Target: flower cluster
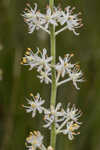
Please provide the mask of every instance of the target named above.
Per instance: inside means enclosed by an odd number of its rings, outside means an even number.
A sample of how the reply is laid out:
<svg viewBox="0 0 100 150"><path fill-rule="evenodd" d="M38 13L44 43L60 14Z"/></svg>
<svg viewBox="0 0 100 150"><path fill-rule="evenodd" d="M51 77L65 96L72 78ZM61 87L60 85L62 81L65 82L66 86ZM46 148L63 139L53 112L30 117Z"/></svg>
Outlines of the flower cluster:
<svg viewBox="0 0 100 150"><path fill-rule="evenodd" d="M81 19L77 17L80 15L81 15L81 13L75 14L73 14L73 10L76 8L74 6L71 10L71 7L69 6L65 8L65 12L63 11L61 11L62 13L61 17L59 19L61 25L67 24L66 25L66 26L69 30L74 31L72 32L76 35L78 35L80 34L76 32L75 29L82 27L84 25L81 23Z"/></svg>
<svg viewBox="0 0 100 150"><path fill-rule="evenodd" d="M58 86L62 84L72 80L73 84L76 88L77 89L79 90L80 89L77 85L77 82L82 82L84 81L82 77L83 77L83 74L81 70L80 69L79 65L75 64L72 64L71 65L70 60L73 55L74 54L66 54L63 60L60 56L59 58L59 62L55 65L55 68L57 72L57 77L56 81ZM64 80L59 82L60 77L62 77L62 79L65 75L69 77L68 78Z"/></svg>
<svg viewBox="0 0 100 150"><path fill-rule="evenodd" d="M27 23L29 29L29 33L32 33L36 28L36 30L41 29L45 31L50 34L49 27L50 24L54 25L55 27L59 25L64 26L63 28L56 32L56 35L66 29L72 30L75 35L79 35L80 34L76 32L75 29L80 28L82 25L81 20L78 16L82 13L74 14L73 15L73 10L76 8L74 7L73 6L72 10L70 6L66 7L64 11L59 8L54 7L53 12L52 12L50 7L48 5L46 9L46 14L44 14L37 10L37 5L35 2L35 6L34 9L28 4L27 3L27 8L25 8L25 10L22 15L24 18L25 23Z"/></svg>
<svg viewBox="0 0 100 150"><path fill-rule="evenodd" d="M82 114L80 110L76 109L76 108L74 104L71 108L70 106L70 102L67 106L67 107L66 111L62 112L64 113L63 118L63 122L62 123L57 130L57 133L61 133L66 134L68 135L68 139L71 140L74 138L74 135L78 135L79 133L80 132L75 133L75 130L79 129L81 122L78 121L79 118Z"/></svg>
<svg viewBox="0 0 100 150"><path fill-rule="evenodd" d="M80 126L81 123L78 120L81 115L81 111L77 110L74 104L71 108L70 104L67 105L67 109L65 111L62 107L61 103L58 103L55 109L54 106L51 106L50 109L47 109L42 106L43 105L45 101L43 100L41 100L41 98L39 94L39 93L35 96L32 95L34 94L30 94L32 98L31 100L27 99L27 101L29 105L30 106L22 106L26 108L26 111L27 113L32 112L32 117L35 117L36 113L37 110L39 113L43 113L44 114L44 118L45 124L43 126L44 128L48 128L51 129L52 124L55 124L56 130L57 135L59 133L67 134L69 139L71 140L75 137L73 136L79 134L79 132L77 133L74 132L74 130L77 130ZM33 135L30 136L33 137Z"/></svg>
<svg viewBox="0 0 100 150"><path fill-rule="evenodd" d="M46 128L52 129L51 128L52 123L55 123L56 129L59 127L59 122L64 120L62 119L64 118L62 118L64 114L63 115L63 110L61 108L61 103L58 103L55 109L53 108L55 107L51 106L50 110L46 110L45 108L44 114L45 112L44 121L47 123L43 126Z"/></svg>
<svg viewBox="0 0 100 150"><path fill-rule="evenodd" d="M77 109L76 108L74 104L73 105L71 108L70 105L72 104L68 103L66 111L64 111L64 119L67 119L68 121L71 120L78 124L81 124L78 122L78 118L81 117L82 112Z"/></svg>
<svg viewBox="0 0 100 150"><path fill-rule="evenodd" d="M44 48L42 53L38 48L37 51L38 52L34 53L33 52L29 47L26 52L24 58L23 56L21 64L30 66L29 70L32 70L34 68L38 69L36 70L41 74L36 77L40 78L40 82L44 82L43 81L47 84L52 82L50 78L51 74L51 64L50 64L52 60L52 56L50 57L47 56L47 50Z"/></svg>
<svg viewBox="0 0 100 150"><path fill-rule="evenodd" d="M54 122L56 129L56 133L59 134L57 133L62 133L68 135L69 140L71 140L75 137L73 136L79 134L79 132L75 133L74 131L78 129L79 128L81 123L77 121L79 120L77 119L81 116L81 112L77 109L76 108L74 104L71 109L69 104L68 104L66 112L64 109L61 109L61 103L58 103L55 109L53 108L55 107L51 107L51 108L49 111L48 109L46 113L45 111L45 115L44 119L46 123L44 126L46 128L50 127L48 128L51 129L51 126Z"/></svg>
<svg viewBox="0 0 100 150"><path fill-rule="evenodd" d="M33 53L33 52L29 47L26 52L24 58L23 56L21 64L26 65L28 65L30 67L29 70L33 70L31 69L36 68L38 73L40 74L36 76L40 79L41 84L43 82L47 84L52 83L52 82L51 78L50 78L52 74L51 73L52 68L53 68L57 71L57 75L56 80L57 86L58 86L69 81L72 81L74 86L79 90L80 89L77 85L77 82L81 82L85 81L83 79L83 74L81 70L80 69L79 65L75 64L72 64L70 61L70 59L75 55L71 54L66 54L63 60L59 55L59 61L55 66L51 65L52 57L53 56L49 57L47 55L47 50L44 48L42 53L38 48L36 53ZM66 75L67 77L67 79L63 80L59 82L59 81L62 76L63 79Z"/></svg>
<svg viewBox="0 0 100 150"><path fill-rule="evenodd" d="M80 126L72 121L71 122L67 122L66 129L62 130L63 135L64 134L68 134L68 138L69 140L73 140L75 134L76 135L80 134L80 132L75 133L75 130L79 129Z"/></svg>

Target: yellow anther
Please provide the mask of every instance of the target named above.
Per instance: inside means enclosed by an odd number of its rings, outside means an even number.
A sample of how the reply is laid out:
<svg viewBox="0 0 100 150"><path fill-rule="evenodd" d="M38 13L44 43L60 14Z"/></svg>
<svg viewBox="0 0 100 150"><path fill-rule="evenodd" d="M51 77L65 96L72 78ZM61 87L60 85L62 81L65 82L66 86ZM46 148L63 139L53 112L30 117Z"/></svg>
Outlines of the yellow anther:
<svg viewBox="0 0 100 150"><path fill-rule="evenodd" d="M73 53L69 56L73 57L75 55Z"/></svg>
<svg viewBox="0 0 100 150"><path fill-rule="evenodd" d="M26 142L27 141L31 140L32 136L30 136L26 138Z"/></svg>
<svg viewBox="0 0 100 150"><path fill-rule="evenodd" d="M33 135L32 131L31 133L30 131L30 135Z"/></svg>
<svg viewBox="0 0 100 150"><path fill-rule="evenodd" d="M70 125L72 126L68 129L71 131L75 130L79 128L79 125L75 123L76 124Z"/></svg>
<svg viewBox="0 0 100 150"><path fill-rule="evenodd" d="M35 99L38 99L38 96L35 96Z"/></svg>
<svg viewBox="0 0 100 150"><path fill-rule="evenodd" d="M33 97L33 95L34 94L30 93L30 96Z"/></svg>
<svg viewBox="0 0 100 150"><path fill-rule="evenodd" d="M73 123L73 127L78 127L78 124L75 123L74 125Z"/></svg>
<svg viewBox="0 0 100 150"><path fill-rule="evenodd" d="M68 64L69 63L64 63L65 68Z"/></svg>
<svg viewBox="0 0 100 150"><path fill-rule="evenodd" d="M73 126L72 126L68 129L71 131L73 131Z"/></svg>
<svg viewBox="0 0 100 150"><path fill-rule="evenodd" d="M25 54L27 55L30 55L30 52L28 51L27 50Z"/></svg>
<svg viewBox="0 0 100 150"><path fill-rule="evenodd" d="M36 135L37 137L38 133L37 131L36 131L34 131L34 135Z"/></svg>
<svg viewBox="0 0 100 150"><path fill-rule="evenodd" d="M22 65L23 63L21 60L20 64Z"/></svg>
<svg viewBox="0 0 100 150"><path fill-rule="evenodd" d="M27 48L28 51L31 51L31 48Z"/></svg>
<svg viewBox="0 0 100 150"><path fill-rule="evenodd" d="M27 60L24 56L23 58L23 63L26 63L27 61Z"/></svg>

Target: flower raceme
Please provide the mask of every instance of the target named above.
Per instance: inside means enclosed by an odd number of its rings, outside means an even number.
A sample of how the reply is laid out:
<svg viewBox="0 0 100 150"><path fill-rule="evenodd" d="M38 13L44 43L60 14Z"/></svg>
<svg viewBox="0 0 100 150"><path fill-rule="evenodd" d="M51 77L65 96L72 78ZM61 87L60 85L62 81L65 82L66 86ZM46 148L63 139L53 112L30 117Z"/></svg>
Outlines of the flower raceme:
<svg viewBox="0 0 100 150"><path fill-rule="evenodd" d="M34 118L35 117L37 112L43 115L44 120L45 124L42 126L51 130L51 145L46 148L44 144L43 143L43 137L39 131L30 132L30 136L26 138L26 148L29 150L38 150L36 149L45 150L53 150L55 146L56 140L56 135L61 133L68 136L68 139L71 140L75 137L73 136L79 134L79 132L75 132L80 128L81 123L79 119L81 115L81 111L75 107L75 105L70 106L70 102L67 106L66 110L63 109L61 103L56 104L56 95L57 87L61 85L70 81L72 81L73 84L77 90L79 90L78 83L84 81L83 78L83 74L78 64L72 64L71 62L71 58L75 55L71 54L66 54L63 58L59 56L59 61L56 65L55 60L55 55L56 49L54 48L56 44L55 41L56 36L60 33L67 29L68 30L72 31L75 35L79 35L79 33L77 33L77 29L83 26L82 21L80 17L81 13L74 13L75 7L72 7L68 6L63 10L59 7L51 6L50 8L49 4L46 8L46 13L43 13L39 11L36 2L33 9L29 4L27 4L27 8L24 10L22 15L26 24L28 25L28 31L31 35L35 30L39 30L40 29L46 32L50 35L51 45L51 51L52 56L48 57L47 52L48 51L44 48L41 52L38 47L36 52L29 48L27 49L23 58L21 64L28 66L29 66L29 70L31 70L36 69L38 73L37 77L39 78L41 83L50 84L48 83L52 84L51 95L51 101L50 108L48 109L44 107L45 100L42 100L39 93L35 96L31 93L30 95L31 97L30 99L26 98L28 105L29 106L23 105L23 106L26 110L27 113L32 113L32 118ZM57 26L58 26L62 27L58 30L57 31ZM52 53L53 49L55 53ZM53 1L52 4L53 6Z"/></svg>
<svg viewBox="0 0 100 150"><path fill-rule="evenodd" d="M55 27L59 25L63 26L63 28L62 28L56 32L56 35L63 31L67 29L71 31L74 31L72 32L76 35L78 35L80 34L76 32L76 29L82 27L83 23L82 25L81 20L78 16L82 13L74 14L73 12L75 8L76 7L71 8L70 6L67 6L64 11L60 8L55 7L53 8L53 12L52 12L50 7L48 5L46 9L46 14L44 14L37 10L37 5L35 2L34 6L35 5L34 9L29 5L31 4L27 4L27 9L26 7L22 15L24 18L25 23L27 24L29 29L29 33L33 33L35 29L37 30L41 29L48 33L49 34L50 34L49 27L50 24L54 25Z"/></svg>

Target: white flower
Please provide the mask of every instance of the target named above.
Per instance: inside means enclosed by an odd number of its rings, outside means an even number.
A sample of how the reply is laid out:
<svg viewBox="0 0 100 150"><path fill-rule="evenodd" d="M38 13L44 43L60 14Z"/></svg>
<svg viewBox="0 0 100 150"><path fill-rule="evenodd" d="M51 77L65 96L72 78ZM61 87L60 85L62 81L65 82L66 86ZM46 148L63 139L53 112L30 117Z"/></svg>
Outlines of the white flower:
<svg viewBox="0 0 100 150"><path fill-rule="evenodd" d="M55 67L58 73L59 72L60 73L62 77L64 77L66 73L65 67L66 68L64 60L59 56L59 61L60 61Z"/></svg>
<svg viewBox="0 0 100 150"><path fill-rule="evenodd" d="M43 53L38 49L36 53L34 54L32 50L29 48L28 48L24 57L23 56L22 64L27 65L31 66L30 67L29 71L30 69L31 71L34 67L37 68L38 73L39 72L43 70L41 69L45 70L50 71L51 69L49 62L50 63L52 59L52 56L50 57L47 56L47 51L44 47L43 52Z"/></svg>
<svg viewBox="0 0 100 150"><path fill-rule="evenodd" d="M40 80L41 83L45 82L47 84L52 83L52 80L48 77L51 76L51 72L49 71L47 71L43 72L45 71L40 71L40 75L37 76Z"/></svg>
<svg viewBox="0 0 100 150"><path fill-rule="evenodd" d="M36 60L38 59L39 51L39 50L34 54L32 50L29 48L28 48L26 52L24 57L22 58L22 62L20 62L24 65L29 65L30 66L29 70L31 70L38 65L36 63L38 62Z"/></svg>
<svg viewBox="0 0 100 150"><path fill-rule="evenodd" d="M54 11L52 14L51 9L48 5L46 12L46 14L42 14L41 17L44 25L47 30L49 26L49 24L54 24L52 25L57 26L58 25L56 20L58 15L59 14Z"/></svg>
<svg viewBox="0 0 100 150"><path fill-rule="evenodd" d="M79 129L80 126L72 121L70 122L68 122L66 126L67 128L63 130L62 131L63 134L67 134L68 135L68 139L71 140L75 139L74 138L74 134L75 135L81 134L79 132L75 133L74 131L78 129Z"/></svg>
<svg viewBox="0 0 100 150"><path fill-rule="evenodd" d="M69 70L69 77L72 81L77 90L81 89L77 86L77 82L83 82L84 81L82 77L83 77L83 74L81 70L80 72L79 65L75 65L75 67L71 70Z"/></svg>
<svg viewBox="0 0 100 150"><path fill-rule="evenodd" d="M58 24L59 22L59 20L62 16L62 12L63 12L60 7L54 7L55 18Z"/></svg>
<svg viewBox="0 0 100 150"><path fill-rule="evenodd" d="M22 15L24 18L25 23L27 23L29 29L29 33L35 32L34 31L36 28L37 30L41 27L39 26L42 25L42 22L40 17L41 15L39 11L37 11L37 5L35 2L35 7L33 10L32 8L28 3L27 5L28 9L27 7Z"/></svg>
<svg viewBox="0 0 100 150"><path fill-rule="evenodd" d="M29 138L28 136L26 139L26 146L28 149L29 150L37 150L35 149L40 148L41 149L43 141L43 137L39 131L33 131L35 132L30 132ZM28 147L28 145L29 145L29 146Z"/></svg>
<svg viewBox="0 0 100 150"><path fill-rule="evenodd" d="M55 69L56 69L58 74L57 75L57 80L56 78L57 86L59 86L72 80L73 83L77 90L81 89L77 86L77 82L81 82L85 81L83 79L83 74L81 70L80 72L80 68L79 65L75 64L72 64L69 62L71 58L73 55L74 54L66 54L63 60L60 56L59 58L59 62L56 66L55 64ZM60 78L60 76L63 77L65 76L66 74L68 77L68 78L59 82L58 82Z"/></svg>
<svg viewBox="0 0 100 150"><path fill-rule="evenodd" d="M80 110L79 112L78 108L77 110L74 104L71 108L70 106L70 102L67 106L67 108L65 112L64 113L64 119L67 119L67 121L71 121L69 120L73 121L78 124L82 124L79 122L78 121L79 118L82 114Z"/></svg>
<svg viewBox="0 0 100 150"><path fill-rule="evenodd" d="M81 21L81 19L77 17L81 14L80 13L76 14L73 14L73 10L75 9L73 6L72 10L70 6L69 6L65 8L65 13L64 11L60 12L62 13L62 17L59 18L59 21L61 25L64 25L66 23L67 24L67 28L72 31L73 31L75 35L79 35L80 34L75 31L76 28L80 28L82 26Z"/></svg>
<svg viewBox="0 0 100 150"><path fill-rule="evenodd" d="M59 74L60 72L60 74L63 78L67 72L67 70L72 68L75 66L69 62L71 58L73 55L74 54L66 54L63 60L59 55L59 63L55 66L55 70L56 69Z"/></svg>
<svg viewBox="0 0 100 150"><path fill-rule="evenodd" d="M56 134L61 133L68 134L70 137L72 133L73 134L74 134L73 131L74 130L80 127L78 126L81 124L78 120L82 113L81 112L80 110L79 112L78 108L77 110L74 104L71 108L70 106L70 102L67 106L67 110L65 111L63 110L62 122L60 122L59 126L56 132L58 133ZM67 129L64 128L67 127Z"/></svg>
<svg viewBox="0 0 100 150"><path fill-rule="evenodd" d="M42 106L43 105L45 101L43 99L42 101L40 95L38 92L36 96L33 96L32 92L30 95L32 98L31 100L27 99L26 99L29 105L30 106L22 106L26 108L26 111L27 113L32 112L32 117L35 117L37 111L40 113L42 113L44 109Z"/></svg>
<svg viewBox="0 0 100 150"><path fill-rule="evenodd" d="M58 123L64 120L63 119L62 117L63 115L63 110L61 110L61 103L58 103L55 109L53 108L55 107L51 106L50 110L46 110L44 111L45 115L44 119L46 123L44 126L46 128L50 127L48 128L51 129L52 122L53 124L54 122L57 129L59 126L59 124Z"/></svg>
<svg viewBox="0 0 100 150"><path fill-rule="evenodd" d="M50 57L47 56L47 51L44 47L43 52L44 53L40 52L41 56L41 57L38 58L39 68L38 66L38 71L41 71L44 66L45 70L50 71L51 69L50 64L49 66L49 62L53 61L52 60L52 56Z"/></svg>

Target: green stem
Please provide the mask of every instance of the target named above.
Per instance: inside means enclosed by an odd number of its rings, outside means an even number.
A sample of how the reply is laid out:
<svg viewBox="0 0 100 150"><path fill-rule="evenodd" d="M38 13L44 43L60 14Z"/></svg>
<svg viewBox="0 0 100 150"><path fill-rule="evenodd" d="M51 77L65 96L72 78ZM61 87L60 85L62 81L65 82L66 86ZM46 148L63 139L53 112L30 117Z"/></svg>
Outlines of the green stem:
<svg viewBox="0 0 100 150"><path fill-rule="evenodd" d="M56 100L56 89L57 91L56 86L56 73L54 67L52 70L52 82L51 97L51 104L49 104L55 108ZM51 27L51 56L53 56L52 63L52 65L55 65L56 52L55 51L55 28L53 27ZM51 130L51 145L53 148L54 149L55 149L56 139L56 131L55 124L53 124Z"/></svg>
<svg viewBox="0 0 100 150"><path fill-rule="evenodd" d="M51 25L50 30L51 35L50 33L51 47L51 56L53 57L52 61L52 65L55 65L56 57L56 44L55 33L55 29L54 25ZM50 105L54 107L55 109L56 99L56 90L57 92L56 83L56 72L54 68L52 70L52 82L51 97L51 101ZM56 131L55 124L53 124L51 128L51 140L50 144L53 148L53 150L55 150L56 140ZM54 1L55 0L50 0L49 2L51 10L53 11Z"/></svg>
<svg viewBox="0 0 100 150"><path fill-rule="evenodd" d="M51 28L51 56L53 57L52 61L52 65L55 65L56 56L56 52L55 43L56 43L55 36L55 28L53 25ZM55 107L56 99L56 72L54 68L52 70L52 83L51 96L51 105Z"/></svg>
<svg viewBox="0 0 100 150"><path fill-rule="evenodd" d="M53 11L54 1L55 0L49 0L49 4L52 11Z"/></svg>

